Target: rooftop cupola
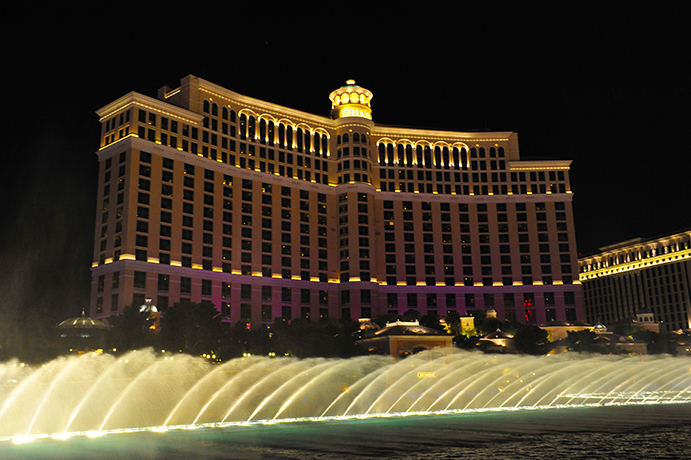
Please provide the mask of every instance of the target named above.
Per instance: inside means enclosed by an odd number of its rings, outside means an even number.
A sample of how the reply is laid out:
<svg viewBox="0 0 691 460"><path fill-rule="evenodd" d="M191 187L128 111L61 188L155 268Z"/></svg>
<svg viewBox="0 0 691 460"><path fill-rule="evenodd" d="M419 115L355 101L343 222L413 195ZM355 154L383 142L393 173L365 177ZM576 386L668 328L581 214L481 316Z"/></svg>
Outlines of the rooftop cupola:
<svg viewBox="0 0 691 460"><path fill-rule="evenodd" d="M372 120L371 100L373 96L372 92L355 84L355 80L346 80L346 85L332 92L329 97L332 103L332 119L338 119L352 117L357 117Z"/></svg>

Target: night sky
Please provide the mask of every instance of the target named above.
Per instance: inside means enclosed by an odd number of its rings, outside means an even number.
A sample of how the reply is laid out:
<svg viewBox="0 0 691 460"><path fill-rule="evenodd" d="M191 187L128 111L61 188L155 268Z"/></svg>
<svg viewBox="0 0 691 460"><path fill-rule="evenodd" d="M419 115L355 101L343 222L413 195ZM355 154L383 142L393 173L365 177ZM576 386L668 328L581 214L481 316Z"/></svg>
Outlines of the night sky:
<svg viewBox="0 0 691 460"><path fill-rule="evenodd" d="M56 20L57 11L41 10L41 17L15 21L20 26L3 49L4 126L3 169L0 192L4 218L0 224L0 310L45 306L58 319L77 314L88 305L94 223L99 125L96 110L131 90L153 97L164 83L175 88L183 76L193 74L246 95L327 117L330 109L329 93L350 78L373 92L373 119L380 124L465 131L489 129L517 131L522 159L570 159L578 249L584 256L606 245L640 236L653 237L691 227L689 169L691 80L688 69L691 38L680 7L656 11L617 2L615 6L586 7L578 3L550 2L548 8L483 3L481 7L457 6L432 11L384 9L380 14L348 8L314 11L294 6L277 9L270 4L260 11L245 11L236 6L179 11L170 4L159 9L130 8L118 13L114 4L102 11L102 4L69 20Z"/></svg>

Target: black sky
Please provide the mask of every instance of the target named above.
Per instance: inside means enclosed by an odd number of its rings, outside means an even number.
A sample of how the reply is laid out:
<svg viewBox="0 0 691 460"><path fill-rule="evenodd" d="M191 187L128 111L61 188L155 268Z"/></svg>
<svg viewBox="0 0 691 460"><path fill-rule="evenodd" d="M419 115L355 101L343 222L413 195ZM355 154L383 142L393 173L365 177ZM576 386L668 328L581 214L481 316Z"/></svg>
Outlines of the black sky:
<svg viewBox="0 0 691 460"><path fill-rule="evenodd" d="M66 11L41 11L41 17L18 15L4 51L4 130L3 175L0 192L5 218L0 225L0 310L37 306L50 307L56 317L78 313L88 302L94 226L98 133L97 109L132 90L154 97L162 85L176 86L184 75L193 74L243 94L316 114L329 115L328 94L350 77L374 93L373 110L376 123L457 130L509 130L518 132L522 158L573 160L571 172L579 253L588 254L602 246L640 236L651 237L691 227L688 140L691 118L688 114L691 90L688 67L691 39L681 9L651 10L649 5L634 7L618 2L613 6L570 4L527 5L482 2L481 6L457 2L451 7L422 11L419 3L405 11L396 5L376 13L349 5L315 11L293 4L277 9L269 3L263 10L246 11L229 2L228 7L199 7L189 11L166 7L129 9L121 14L83 11L70 19L55 20Z"/></svg>

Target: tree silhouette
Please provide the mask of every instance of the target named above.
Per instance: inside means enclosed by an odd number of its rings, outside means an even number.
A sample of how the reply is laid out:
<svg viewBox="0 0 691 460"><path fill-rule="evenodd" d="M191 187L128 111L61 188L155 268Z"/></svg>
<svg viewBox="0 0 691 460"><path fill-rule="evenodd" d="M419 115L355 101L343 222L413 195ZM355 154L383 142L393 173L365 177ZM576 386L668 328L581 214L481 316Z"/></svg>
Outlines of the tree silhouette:
<svg viewBox="0 0 691 460"><path fill-rule="evenodd" d="M540 354L545 352L546 345L549 343L547 331L537 326L524 325L524 326L519 327L514 337L514 345L519 352L529 354Z"/></svg>
<svg viewBox="0 0 691 460"><path fill-rule="evenodd" d="M153 320L148 312L141 312L138 306L126 306L119 315L111 316L108 320L110 327L107 337L108 349L116 349L118 353L144 348L154 345L155 339L154 332L150 329L153 324Z"/></svg>
<svg viewBox="0 0 691 460"><path fill-rule="evenodd" d="M182 301L167 310L161 319L161 324L160 334L161 344L166 350L177 351L196 355L216 350L222 345L223 331L220 314L211 302L196 303L188 301Z"/></svg>

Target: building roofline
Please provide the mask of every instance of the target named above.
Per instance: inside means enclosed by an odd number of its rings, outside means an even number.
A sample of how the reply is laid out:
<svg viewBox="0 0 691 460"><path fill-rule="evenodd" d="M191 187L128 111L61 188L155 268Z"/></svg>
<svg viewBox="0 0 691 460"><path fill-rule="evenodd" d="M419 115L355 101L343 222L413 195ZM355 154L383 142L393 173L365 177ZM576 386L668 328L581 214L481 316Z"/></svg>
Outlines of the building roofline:
<svg viewBox="0 0 691 460"><path fill-rule="evenodd" d="M279 118L284 117L291 117L303 121L315 124L327 125L329 128L333 128L334 120L330 117L312 114L301 110L291 108L245 95L243 95L201 78L194 77L198 79L199 90L213 94L225 99L233 100L250 108L255 108L272 114L276 114Z"/></svg>
<svg viewBox="0 0 691 460"><path fill-rule="evenodd" d="M132 91L97 110L96 113L99 117L100 121L121 111L133 105L141 106L147 109L166 114L172 117L177 118L189 123L200 124L204 117L196 113L161 100L154 98Z"/></svg>
<svg viewBox="0 0 691 460"><path fill-rule="evenodd" d="M644 245L669 238L680 237L686 234L691 234L691 227L690 227L670 233L667 233L652 237L639 237L600 247L599 247L597 252L593 252L579 257L579 261L600 255L604 255L608 253L613 253L628 248Z"/></svg>
<svg viewBox="0 0 691 460"><path fill-rule="evenodd" d="M372 130L372 135L383 137L389 136L398 137L431 137L443 139L450 138L454 140L481 141L507 141L512 136L517 134L512 131L481 132L463 131L454 131L418 128L407 128L375 123L375 126Z"/></svg>

